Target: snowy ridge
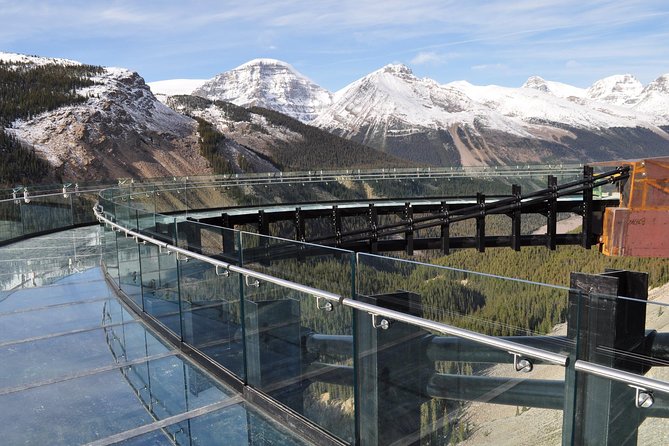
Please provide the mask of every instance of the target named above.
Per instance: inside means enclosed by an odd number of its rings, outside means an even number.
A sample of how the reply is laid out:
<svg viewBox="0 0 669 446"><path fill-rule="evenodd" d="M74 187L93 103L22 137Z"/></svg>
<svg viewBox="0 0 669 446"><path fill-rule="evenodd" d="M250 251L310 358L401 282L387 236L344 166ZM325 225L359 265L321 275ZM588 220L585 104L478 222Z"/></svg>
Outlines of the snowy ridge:
<svg viewBox="0 0 669 446"><path fill-rule="evenodd" d="M533 89L548 93L554 96L562 98L574 97L579 98L586 97L587 90L559 82L551 81L546 80L538 76L531 76L523 85L521 88Z"/></svg>
<svg viewBox="0 0 669 446"><path fill-rule="evenodd" d="M532 76L520 89L492 85L479 87L462 80L442 85L430 79L418 79L406 65L388 65L352 83L335 94L333 104L317 117L312 124L334 133L415 161L436 164L460 163L465 166L514 162L537 162L569 156L572 160L609 159L615 153L632 150L639 155L669 150L669 135L661 126L669 125L669 76L661 78L641 91L633 78L601 82L590 91ZM636 92L641 93L635 102L629 99Z"/></svg>
<svg viewBox="0 0 669 446"><path fill-rule="evenodd" d="M520 136L531 136L527 126L539 123L559 123L580 128L592 129L641 126L652 129L656 127L653 116L643 114L638 110L600 103L586 99L584 90L558 83L544 81L540 78L530 78L522 88L511 88L495 86L475 86L463 80L441 85L430 79L419 79L405 66L389 65L337 91L334 103L312 123L317 126L328 129L340 128L353 132L360 128L386 126L390 130L399 125L433 128L443 128L455 124L483 125L489 128Z"/></svg>
<svg viewBox="0 0 669 446"><path fill-rule="evenodd" d="M383 122L398 122L425 127L447 126L458 123L472 124L476 120L494 129L519 135L527 135L526 127L538 123L558 123L585 129L597 129L619 127L642 127L655 130L657 125L667 125L665 105L669 99L669 76L663 77L643 89L637 80L629 76L614 76L598 82L587 90L533 76L520 88L493 86L475 86L463 80L441 85L430 79L418 79L404 66L389 65L349 85L335 94L334 103L312 123L323 128L348 128L354 131L364 125L373 125Z"/></svg>
<svg viewBox="0 0 669 446"><path fill-rule="evenodd" d="M50 58L20 54L16 53L0 52L0 61L2 62L16 64L31 64L39 66L49 64L58 64L68 66L72 66L83 65L79 62L61 58Z"/></svg>
<svg viewBox="0 0 669 446"><path fill-rule="evenodd" d="M299 73L287 63L271 59L256 59L231 70L218 75L195 90L193 94L211 100L224 100L243 107L258 106L281 112L304 122L310 121L315 117L332 102L332 94L314 83Z"/></svg>

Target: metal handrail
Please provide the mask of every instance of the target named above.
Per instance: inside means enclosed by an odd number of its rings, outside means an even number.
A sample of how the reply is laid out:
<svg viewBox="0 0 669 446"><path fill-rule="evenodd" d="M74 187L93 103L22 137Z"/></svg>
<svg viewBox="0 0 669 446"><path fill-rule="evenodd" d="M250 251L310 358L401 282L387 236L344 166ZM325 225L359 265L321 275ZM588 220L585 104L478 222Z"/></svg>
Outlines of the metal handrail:
<svg viewBox="0 0 669 446"><path fill-rule="evenodd" d="M248 278L252 278L274 284L316 297L369 313L375 321L377 317L387 318L391 320L403 322L426 329L466 339L507 352L515 358L517 363L523 358L532 358L565 367L570 359L566 356L516 343L430 320L354 300L340 295L262 273L238 266L178 247L126 228L108 219L101 211L101 207L98 205L93 209L98 222L107 224L139 242L141 240L150 243L168 251L210 264L216 267L240 274Z"/></svg>
<svg viewBox="0 0 669 446"><path fill-rule="evenodd" d="M665 393L669 393L669 382L646 377L629 372L597 364L582 360L578 360L574 362L574 367L576 371L582 372L620 382L628 385L633 388L645 390L652 390Z"/></svg>

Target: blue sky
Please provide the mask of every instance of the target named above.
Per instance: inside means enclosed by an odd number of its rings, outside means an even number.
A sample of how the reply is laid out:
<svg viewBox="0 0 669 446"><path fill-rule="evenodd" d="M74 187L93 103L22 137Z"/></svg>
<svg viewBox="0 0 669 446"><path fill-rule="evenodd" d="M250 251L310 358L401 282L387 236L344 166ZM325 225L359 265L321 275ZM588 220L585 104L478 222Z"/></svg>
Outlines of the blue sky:
<svg viewBox="0 0 669 446"><path fill-rule="evenodd" d="M405 63L418 75L444 83L464 79L476 84L519 86L532 74L582 87L608 75L631 73L645 84L669 71L669 3L665 0L577 0L466 1L454 0L422 0L400 1L332 0L216 1L202 0L128 1L0 0L0 50L74 59L91 64L126 67L139 72L147 81L177 78L208 78L258 57L281 59L288 63L320 85L333 91L389 63Z"/></svg>

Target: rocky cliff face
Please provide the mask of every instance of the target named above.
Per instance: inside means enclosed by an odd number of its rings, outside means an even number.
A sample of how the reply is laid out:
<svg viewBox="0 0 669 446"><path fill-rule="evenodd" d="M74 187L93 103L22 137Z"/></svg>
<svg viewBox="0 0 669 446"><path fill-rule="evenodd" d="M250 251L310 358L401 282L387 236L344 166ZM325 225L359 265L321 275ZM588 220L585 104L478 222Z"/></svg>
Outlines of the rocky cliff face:
<svg viewBox="0 0 669 446"><path fill-rule="evenodd" d="M48 160L65 178L90 180L132 176L139 177L203 174L210 173L207 162L199 153L195 121L175 112L156 99L138 74L120 68L105 68L101 73L93 76L94 85L76 92L87 100L76 105L66 106L27 119L14 122L9 130L23 142L34 147L37 153ZM33 60L29 58L20 63L59 63L59 61L39 58Z"/></svg>

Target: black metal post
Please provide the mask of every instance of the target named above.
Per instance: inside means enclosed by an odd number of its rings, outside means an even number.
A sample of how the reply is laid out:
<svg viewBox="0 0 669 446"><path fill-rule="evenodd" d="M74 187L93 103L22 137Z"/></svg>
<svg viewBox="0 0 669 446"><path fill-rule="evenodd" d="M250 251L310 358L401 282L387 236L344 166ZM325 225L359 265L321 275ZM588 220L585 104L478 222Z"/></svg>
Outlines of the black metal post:
<svg viewBox="0 0 669 446"><path fill-rule="evenodd" d="M372 232L372 233L369 239L369 252L375 255L378 251L378 233L377 229L378 225L378 218L377 209L375 208L373 203L370 203L368 210L368 225Z"/></svg>
<svg viewBox="0 0 669 446"><path fill-rule="evenodd" d="M448 213L449 213L448 206L445 201L441 201L440 212L443 216L442 219L442 223L440 227L441 231L440 238L441 236L441 249L444 254L449 254L450 249L449 245L450 237L450 227Z"/></svg>
<svg viewBox="0 0 669 446"><path fill-rule="evenodd" d="M547 242L546 246L551 250L556 250L557 217L557 177L550 175L548 177L548 187L551 191L550 197L548 201L547 216Z"/></svg>
<svg viewBox="0 0 669 446"><path fill-rule="evenodd" d="M405 233L406 253L408 255L413 255L414 246L413 215L413 209L410 202L406 202L404 209L404 219L407 224L407 229Z"/></svg>
<svg viewBox="0 0 669 446"><path fill-rule="evenodd" d="M592 237L593 231L593 192L592 188L593 184L593 168L590 166L584 166L584 180L586 180L585 186L587 186L583 192L582 215L583 219L582 228L582 247L589 250L593 243Z"/></svg>
<svg viewBox="0 0 669 446"><path fill-rule="evenodd" d="M302 215L301 208L297 207L295 211L295 218L294 222L295 228L295 240L300 241L305 241L305 223L304 218Z"/></svg>
<svg viewBox="0 0 669 446"><path fill-rule="evenodd" d="M522 220L521 203L521 199L522 195L521 190L521 186L514 184L512 187L512 194L516 200L516 207L511 213L512 223L511 246L515 251L520 251L521 245L521 224Z"/></svg>
<svg viewBox="0 0 669 446"><path fill-rule="evenodd" d="M332 212L332 224L336 242L336 246L339 247L341 246L342 238L342 228L341 213L337 205L333 205Z"/></svg>
<svg viewBox="0 0 669 446"><path fill-rule="evenodd" d="M359 437L356 444L367 445L387 445L391 444L420 445L421 421L421 405L429 399L424 393L430 373L434 370L434 364L429 361L425 353L424 342L427 334L424 330L408 324L390 321L360 311L356 313L356 350L358 358L357 367L358 382L356 398L359 405ZM392 294L372 296L358 296L359 300L417 316L422 316L420 296L405 291Z"/></svg>
<svg viewBox="0 0 669 446"><path fill-rule="evenodd" d="M648 278L646 273L623 271L608 271L599 275L572 272L570 286L572 290L582 290L569 292L568 337L576 341L576 351L573 359L579 359L640 374L645 373L649 367L637 359L630 361L630 356L650 354L650 342L646 340L645 325L645 302L647 295ZM573 370L567 374L565 386L565 408L563 444L591 444L612 446L627 445L636 445L638 427L644 416L643 410L634 406L635 391L623 383L585 374L575 374ZM637 300L622 299L617 296L631 297Z"/></svg>
<svg viewBox="0 0 669 446"><path fill-rule="evenodd" d="M480 211L478 216L476 218L476 247L479 252L485 252L485 195L482 193L477 193L477 203L480 207Z"/></svg>

